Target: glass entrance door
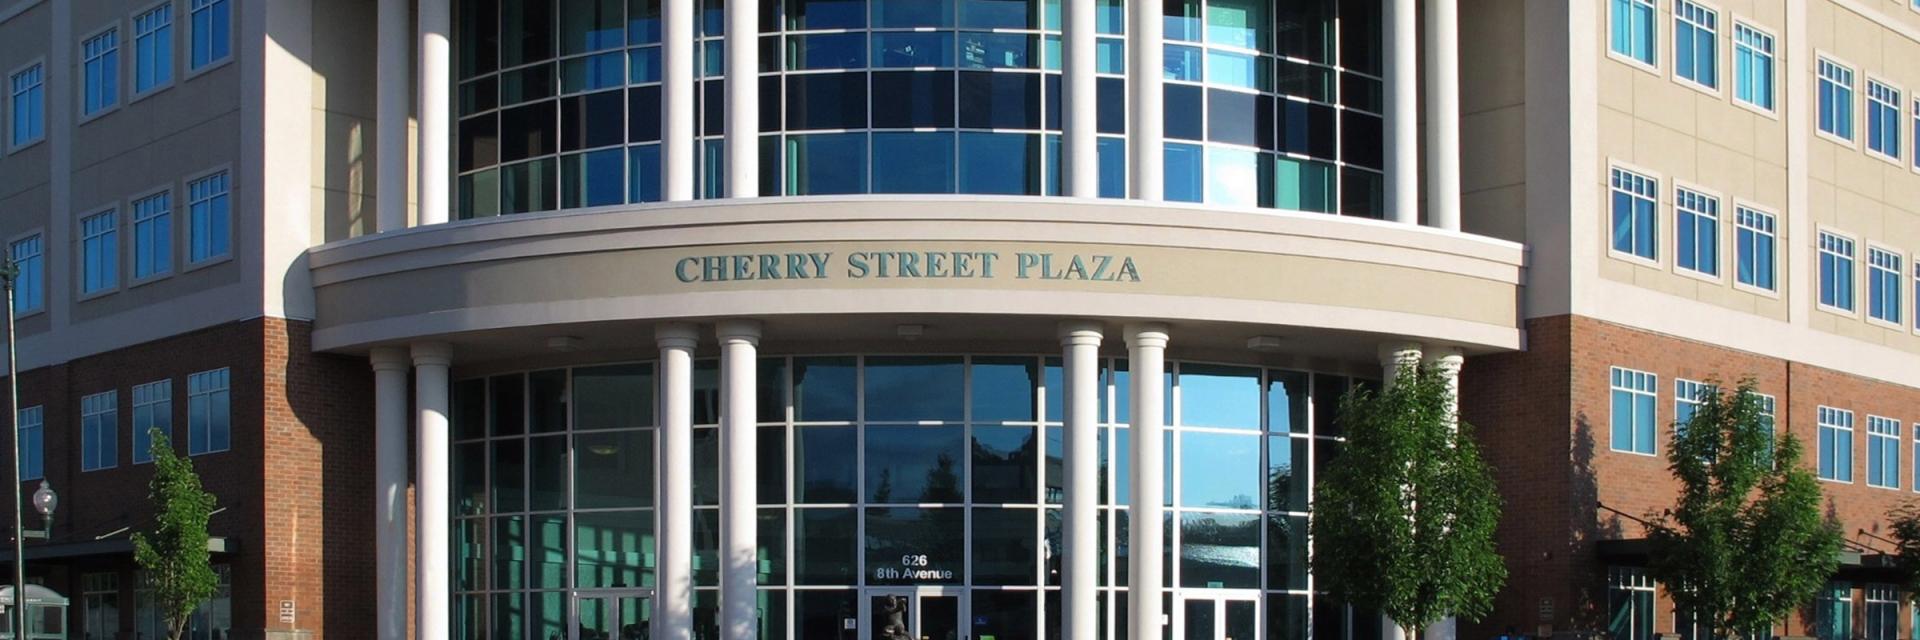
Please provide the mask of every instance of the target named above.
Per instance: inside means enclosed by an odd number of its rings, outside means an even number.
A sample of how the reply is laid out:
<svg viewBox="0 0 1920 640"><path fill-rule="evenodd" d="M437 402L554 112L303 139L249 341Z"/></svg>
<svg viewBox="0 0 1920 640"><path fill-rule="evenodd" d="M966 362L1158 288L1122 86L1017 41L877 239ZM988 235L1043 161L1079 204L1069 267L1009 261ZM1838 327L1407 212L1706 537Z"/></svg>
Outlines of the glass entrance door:
<svg viewBox="0 0 1920 640"><path fill-rule="evenodd" d="M567 640L642 640L650 636L650 622L653 614L650 591L585 591L573 593L572 622Z"/></svg>
<svg viewBox="0 0 1920 640"><path fill-rule="evenodd" d="M1176 623L1182 631L1178 637L1184 640L1258 640L1257 594L1244 594L1201 593L1181 595L1181 605L1175 611Z"/></svg>
<svg viewBox="0 0 1920 640"><path fill-rule="evenodd" d="M861 601L861 640L968 640L968 631L963 604L958 590L928 589L869 589Z"/></svg>

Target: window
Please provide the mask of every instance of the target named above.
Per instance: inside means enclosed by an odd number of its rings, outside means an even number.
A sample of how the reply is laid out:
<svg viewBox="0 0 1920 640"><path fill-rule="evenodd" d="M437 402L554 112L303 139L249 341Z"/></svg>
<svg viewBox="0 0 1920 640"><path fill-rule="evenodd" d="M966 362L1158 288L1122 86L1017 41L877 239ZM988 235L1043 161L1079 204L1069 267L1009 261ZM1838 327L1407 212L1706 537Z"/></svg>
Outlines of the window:
<svg viewBox="0 0 1920 640"><path fill-rule="evenodd" d="M1852 482L1852 439L1854 415L1849 411L1822 406L1818 408L1818 478L1843 482Z"/></svg>
<svg viewBox="0 0 1920 640"><path fill-rule="evenodd" d="M155 382L134 386L132 390L132 428L133 450L131 454L133 462L137 464L151 462L152 430L158 429L163 437L171 442L172 435L171 380L162 380Z"/></svg>
<svg viewBox="0 0 1920 640"><path fill-rule="evenodd" d="M34 406L21 409L17 412L17 425L21 480L39 479L44 477L44 450L43 427L44 411L42 406Z"/></svg>
<svg viewBox="0 0 1920 640"><path fill-rule="evenodd" d="M1824 231L1819 233L1820 266L1820 284L1819 303L1823 306L1851 313L1855 310L1854 297L1854 267L1855 245L1853 240Z"/></svg>
<svg viewBox="0 0 1920 640"><path fill-rule="evenodd" d="M1815 636L1821 640L1853 640L1851 585L1845 582L1831 582L1820 593L1815 612L1816 621Z"/></svg>
<svg viewBox="0 0 1920 640"><path fill-rule="evenodd" d="M1864 587L1865 595L1866 640L1897 640L1899 629L1899 614L1900 600L1897 594L1897 587L1887 584L1869 584Z"/></svg>
<svg viewBox="0 0 1920 640"><path fill-rule="evenodd" d="M1867 147L1870 152L1890 159L1899 160L1901 152L1901 92L1897 89L1877 81L1869 80L1867 88Z"/></svg>
<svg viewBox="0 0 1920 640"><path fill-rule="evenodd" d="M102 112L118 104L118 56L117 29L111 28L83 42L83 115L92 115Z"/></svg>
<svg viewBox="0 0 1920 640"><path fill-rule="evenodd" d="M1653 580L1643 568L1614 567L1609 570L1609 640L1652 640L1655 620L1655 589Z"/></svg>
<svg viewBox="0 0 1920 640"><path fill-rule="evenodd" d="M229 398L229 369L223 368L192 374L188 378L189 455L195 455L225 451L230 447Z"/></svg>
<svg viewBox="0 0 1920 640"><path fill-rule="evenodd" d="M190 69L198 70L228 58L230 53L230 10L228 0L192 0L191 19L191 50Z"/></svg>
<svg viewBox="0 0 1920 640"><path fill-rule="evenodd" d="M1651 178L1617 168L1611 171L1612 250L1650 260L1656 259L1656 227L1655 210L1658 182Z"/></svg>
<svg viewBox="0 0 1920 640"><path fill-rule="evenodd" d="M1774 37L1747 25L1736 22L1734 29L1735 63L1734 98L1738 101L1768 111L1774 111Z"/></svg>
<svg viewBox="0 0 1920 640"><path fill-rule="evenodd" d="M166 85L172 81L173 65L172 6L170 1L133 18L135 45L134 93L138 95Z"/></svg>
<svg viewBox="0 0 1920 640"><path fill-rule="evenodd" d="M1677 188L1675 193L1676 225L1675 229L1676 247L1675 261L1678 268L1717 278L1719 274L1718 255L1718 238L1720 201L1716 198L1683 188Z"/></svg>
<svg viewBox="0 0 1920 640"><path fill-rule="evenodd" d="M1853 140L1853 119L1852 106L1854 73L1852 69L1822 58L1818 62L1819 83L1818 104L1818 130L1849 142Z"/></svg>
<svg viewBox="0 0 1920 640"><path fill-rule="evenodd" d="M212 568L216 578L216 587L209 600L203 603L189 615L186 633L183 637L189 640L222 640L232 637L231 609L232 591L230 565L216 563ZM155 600L145 573L136 573L135 581L139 586L136 592L135 638L166 638L167 628L164 616Z"/></svg>
<svg viewBox="0 0 1920 640"><path fill-rule="evenodd" d="M1675 32L1674 36L1675 74L1679 77L1709 89L1717 89L1717 13L1687 0L1675 0L1674 9Z"/></svg>
<svg viewBox="0 0 1920 640"><path fill-rule="evenodd" d="M1653 0L1611 0L1611 40L1610 47L1612 52L1648 65L1657 65L1655 48L1656 8Z"/></svg>
<svg viewBox="0 0 1920 640"><path fill-rule="evenodd" d="M133 277L138 280L168 273L172 267L172 234L170 210L170 193L163 192L133 202L133 231L134 235L133 254Z"/></svg>
<svg viewBox="0 0 1920 640"><path fill-rule="evenodd" d="M1682 433L1696 411L1705 404L1706 397L1715 392L1713 386L1700 382L1682 379L1675 379L1675 390L1674 421L1677 436Z"/></svg>
<svg viewBox="0 0 1920 640"><path fill-rule="evenodd" d="M115 211L108 210L82 219L82 272L81 293L88 294L109 290L117 286L118 266L117 225Z"/></svg>
<svg viewBox="0 0 1920 640"><path fill-rule="evenodd" d="M1915 457L1916 463L1913 474L1913 486L1915 491L1920 491L1920 423L1915 423L1912 425L1913 433L1913 452Z"/></svg>
<svg viewBox="0 0 1920 640"><path fill-rule="evenodd" d="M1896 420L1875 416L1868 416L1868 475L1867 482L1870 487L1899 488L1901 447L1900 423Z"/></svg>
<svg viewBox="0 0 1920 640"><path fill-rule="evenodd" d="M11 108L10 133L12 146L19 147L44 139L44 89L43 68L42 64L35 64L9 77L9 92Z"/></svg>
<svg viewBox="0 0 1920 640"><path fill-rule="evenodd" d="M1910 138L1913 142L1913 147L1912 162L1915 169L1920 169L1920 98L1916 98L1912 106L1913 122L1914 129L1913 134Z"/></svg>
<svg viewBox="0 0 1920 640"><path fill-rule="evenodd" d="M44 263L41 235L37 233L10 243L10 255L19 271L16 279L14 297L14 311L17 316L41 310L44 305L43 275Z"/></svg>
<svg viewBox="0 0 1920 640"><path fill-rule="evenodd" d="M81 577L82 637L91 640L117 637L120 621L119 616L117 575L113 573L87 573Z"/></svg>
<svg viewBox="0 0 1920 640"><path fill-rule="evenodd" d="M1657 375L1614 366L1611 370L1611 446L1612 450L1652 455L1656 450L1655 436L1656 430Z"/></svg>
<svg viewBox="0 0 1920 640"><path fill-rule="evenodd" d="M81 404L82 451L83 455L82 466L83 472L111 468L117 465L117 389L82 397Z"/></svg>
<svg viewBox="0 0 1920 640"><path fill-rule="evenodd" d="M227 255L230 236L230 220L228 175L225 171L194 181L188 185L190 214L190 261L196 263Z"/></svg>
<svg viewBox="0 0 1920 640"><path fill-rule="evenodd" d="M1902 255L1875 247L1869 247L1868 273L1869 317L1897 325L1902 322L1902 293L1903 289L1902 276L1904 272Z"/></svg>
<svg viewBox="0 0 1920 640"><path fill-rule="evenodd" d="M1755 398L1759 406L1761 421L1769 435L1768 442L1763 454L1763 459L1768 467L1772 467L1773 452L1780 435L1776 417L1776 401L1774 396L1756 393Z"/></svg>
<svg viewBox="0 0 1920 640"><path fill-rule="evenodd" d="M1776 241L1775 228L1776 220L1773 215L1745 207L1738 207L1736 211L1736 280L1740 284L1770 291L1776 290Z"/></svg>

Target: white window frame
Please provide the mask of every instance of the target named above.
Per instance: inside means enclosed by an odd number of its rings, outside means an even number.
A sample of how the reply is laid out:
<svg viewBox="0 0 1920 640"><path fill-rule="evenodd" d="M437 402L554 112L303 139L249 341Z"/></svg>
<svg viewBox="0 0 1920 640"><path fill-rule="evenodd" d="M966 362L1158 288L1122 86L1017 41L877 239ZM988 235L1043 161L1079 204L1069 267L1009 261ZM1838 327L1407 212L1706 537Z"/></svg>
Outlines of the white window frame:
<svg viewBox="0 0 1920 640"><path fill-rule="evenodd" d="M1734 72L1734 88L1730 95L1734 104L1774 119L1778 119L1779 75L1778 37L1774 32L1735 16L1731 50L1733 55L1729 65ZM1756 57L1767 58L1769 70L1766 101L1774 106L1765 106L1740 98L1739 86L1746 82L1746 77L1738 73L1738 53L1743 49L1755 52ZM1739 33L1743 30L1751 33L1767 47L1762 51L1741 41Z"/></svg>
<svg viewBox="0 0 1920 640"><path fill-rule="evenodd" d="M175 440L172 418L171 378L133 386L131 390L132 410L131 420L132 444L131 460L135 465L151 463L149 430L157 426L161 429L170 444Z"/></svg>
<svg viewBox="0 0 1920 640"><path fill-rule="evenodd" d="M121 81L122 49L120 26L117 20L112 24L98 29L79 38L78 68L80 72L76 85L80 92L78 103L80 113L77 124L85 124L118 110L125 102L124 88ZM93 111L86 110L91 87L87 77L88 66L108 55L112 55L111 76L106 82L110 83L113 91L112 101ZM96 54L89 50L97 40L108 36L112 37L113 45Z"/></svg>
<svg viewBox="0 0 1920 640"><path fill-rule="evenodd" d="M35 405L18 409L16 417L16 426L21 452L22 463L20 471L21 481L43 479L45 475L44 418L44 405Z"/></svg>
<svg viewBox="0 0 1920 640"><path fill-rule="evenodd" d="M1614 366L1609 369L1609 409L1608 431L1609 450L1619 453L1653 457L1660 455L1660 425L1658 421L1658 407L1659 375L1649 372ZM1633 404L1637 407L1639 397L1653 397L1653 415L1645 417L1652 425L1652 442L1648 443L1649 451L1639 451L1641 443L1636 441L1629 443L1629 449L1616 448L1613 442L1613 431L1615 422L1618 418L1613 412L1613 396L1617 393L1626 393L1637 398ZM1637 430L1639 415L1628 416L1630 434ZM1626 380L1625 384L1617 383L1621 379Z"/></svg>
<svg viewBox="0 0 1920 640"><path fill-rule="evenodd" d="M76 280L80 300L87 300L117 292L122 285L119 240L119 210L117 206L111 205L90 210L89 214L78 217L77 224L80 234L78 258L80 262ZM110 278L111 282L99 288L88 290L87 276L92 272L89 262L93 255L88 244L100 238L104 258L112 258ZM87 224L104 216L112 223L103 230L91 232L86 230Z"/></svg>
<svg viewBox="0 0 1920 640"><path fill-rule="evenodd" d="M1652 593L1653 604L1645 613L1650 619L1647 626L1655 630L1658 636L1658 610L1660 605L1654 580L1644 568L1635 567L1609 566L1608 587L1609 599L1607 609L1609 618L1614 607L1612 599L1614 592L1619 591ZM1649 638L1634 638L1630 640L1652 640ZM1637 605L1633 608L1638 611ZM1639 625L1634 625L1637 630Z"/></svg>
<svg viewBox="0 0 1920 640"><path fill-rule="evenodd" d="M47 140L47 97L46 58L40 57L9 71L7 77L6 102L0 105L0 111L6 111L4 136L9 153L15 153ZM20 117L16 104L18 97L31 92L35 95L34 115L38 117L35 135L26 139L14 139L15 118ZM17 80L30 72L34 73L34 83L16 87Z"/></svg>
<svg viewBox="0 0 1920 640"><path fill-rule="evenodd" d="M1907 94L1901 87L1869 73L1865 86L1862 116L1866 128L1863 147L1868 155L1903 167L1902 153L1906 138L1902 133L1906 119L1903 103ZM1873 148L1876 139L1874 111L1878 107L1888 107L1893 111L1892 140L1891 154ZM1885 98L1892 98L1890 103Z"/></svg>
<svg viewBox="0 0 1920 640"><path fill-rule="evenodd" d="M81 434L82 472L89 472L115 468L118 464L118 436L117 389L110 389L102 392L86 395L81 398ZM111 460L103 460L110 455Z"/></svg>
<svg viewBox="0 0 1920 640"><path fill-rule="evenodd" d="M137 286L169 277L174 273L175 253L174 229L177 225L172 187L168 185L150 190L128 202L128 210L130 214L129 237L129 287ZM164 260L155 271L142 275L140 270L146 251L165 251ZM164 237L155 238L150 249L142 244L142 226L160 223L166 224ZM143 204L152 202L157 199L164 199L164 207L158 210L142 210Z"/></svg>
<svg viewBox="0 0 1920 640"><path fill-rule="evenodd" d="M1671 33L1673 62L1669 76L1674 82L1716 97L1721 96L1725 75L1720 59L1723 13L1719 7L1697 0L1673 0L1671 4L1671 18L1674 23ZM1694 29L1707 32L1711 36L1714 79L1714 84L1707 84L1682 76L1679 61L1678 38L1682 21ZM1683 16L1683 8L1689 5L1710 17L1714 24L1710 28L1699 21Z"/></svg>
<svg viewBox="0 0 1920 640"><path fill-rule="evenodd" d="M173 0L162 0L137 9L131 14L129 20L134 63L130 79L133 89L128 103L132 103L174 86L177 76L177 22L174 15ZM139 85L139 74L142 61L140 57L140 39L161 28L167 29L165 77L143 91ZM150 28L146 33L141 32L143 20L163 10L167 12L166 24Z"/></svg>
<svg viewBox="0 0 1920 640"><path fill-rule="evenodd" d="M1897 490L1901 488L1902 443L1900 421L1870 414L1867 418L1867 445L1868 461L1867 486L1871 487ZM1887 461L1873 456L1873 450L1877 444L1883 452L1891 450L1893 469L1889 471L1881 466ZM1876 471L1881 475L1888 475L1893 479L1892 484L1888 484L1877 482Z"/></svg>
<svg viewBox="0 0 1920 640"><path fill-rule="evenodd" d="M1604 4L1602 10L1606 13L1607 41L1605 47L1608 57L1647 72L1659 75L1660 50L1662 41L1658 27L1662 21L1657 0L1629 0L1632 4L1649 6L1652 17L1646 37L1649 42L1652 61L1644 61L1628 53L1615 50L1611 41L1616 18L1612 9L1613 4L1610 0Z"/></svg>
<svg viewBox="0 0 1920 640"><path fill-rule="evenodd" d="M1864 316L1870 324L1903 331L1906 323L1905 266L1905 253L1870 243L1867 246L1867 258L1865 262L1865 281L1866 303L1863 307ZM1872 312L1877 289L1875 278L1889 274L1892 281L1892 294L1894 298L1891 311L1896 316L1892 320L1876 317ZM1890 261L1893 268L1889 269L1881 265Z"/></svg>
<svg viewBox="0 0 1920 640"><path fill-rule="evenodd" d="M188 451L190 456L195 456L223 452L231 449L232 428L230 368L223 367L194 373L188 376ZM211 430L215 400L225 409L226 443L215 449ZM209 420L208 424L196 426L194 418L197 403L206 403L204 419ZM200 443L196 435L197 430L206 430L205 444Z"/></svg>
<svg viewBox="0 0 1920 640"><path fill-rule="evenodd" d="M1920 493L1920 422L1914 422L1911 426L1912 446L1908 449L1913 456L1916 463L1913 467L1913 473L1909 476L1912 483L1912 491Z"/></svg>
<svg viewBox="0 0 1920 640"><path fill-rule="evenodd" d="M1779 241L1778 228L1778 215L1768 209L1735 199L1733 233L1729 239L1733 247L1732 280L1734 288L1778 299L1780 264L1783 247ZM1739 275L1743 246L1740 239L1742 231L1750 232L1771 247L1772 265L1765 278L1774 286L1770 288L1741 282Z"/></svg>
<svg viewBox="0 0 1920 640"><path fill-rule="evenodd" d="M233 213L235 192L233 174L229 165L219 167L189 176L185 181L184 195L186 216L182 224L176 226L185 229L183 240L186 249L182 258L182 271L190 271L232 259L235 218ZM225 244L224 251L197 258L194 254L193 240L198 230L193 208L202 202L210 200L215 196L198 197L195 190L196 186L219 176L224 181L222 194L226 199L226 231L222 240Z"/></svg>
<svg viewBox="0 0 1920 640"><path fill-rule="evenodd" d="M1702 399L1707 394L1715 393L1717 388L1704 382L1675 377L1674 382L1674 399L1673 414L1675 437L1677 438L1684 432L1685 426L1682 417L1683 410L1689 418L1706 404Z"/></svg>
<svg viewBox="0 0 1920 640"><path fill-rule="evenodd" d="M1858 78L1857 67L1827 53L1816 52L1816 76L1814 86L1816 91L1813 102L1812 115L1815 121L1813 129L1816 135L1849 148L1858 149L1859 126L1858 107L1855 103L1860 102L1856 85ZM1827 131L1819 126L1820 112L1819 93L1823 84L1839 85L1836 79L1828 79L1826 72L1828 67L1832 67L1840 71L1844 71L1847 79L1848 102L1845 107L1848 117L1850 136L1843 137L1837 133Z"/></svg>
<svg viewBox="0 0 1920 640"><path fill-rule="evenodd" d="M1853 475L1854 458L1853 453L1854 412L1823 405L1817 407L1816 454L1816 477L1821 481L1848 484L1853 484ZM1820 474L1820 465L1829 462L1826 458L1829 452L1820 448L1818 436L1828 431L1836 432L1833 440L1838 441L1841 431L1846 437L1846 459L1844 468L1835 461L1834 468L1837 474L1844 474L1843 477L1829 478Z"/></svg>
<svg viewBox="0 0 1920 640"><path fill-rule="evenodd" d="M1915 172L1920 174L1920 95L1914 95L1909 102L1910 107L1907 125L1911 127L1909 139L1911 142L1909 150L1913 156L1907 166Z"/></svg>
<svg viewBox="0 0 1920 640"><path fill-rule="evenodd" d="M30 287L35 296L35 305L23 308L15 312L15 318L29 317L46 311L47 303L47 236L42 229L37 228L9 239L5 250L17 264L27 258L34 259L32 272L23 269L20 277L16 282L16 305L21 297L21 290ZM33 240L35 252L25 256L15 255L15 248L29 240Z"/></svg>
<svg viewBox="0 0 1920 640"><path fill-rule="evenodd" d="M1661 268L1665 258L1659 250L1662 243L1660 224L1662 220L1662 210L1665 205L1661 200L1665 193L1662 187L1665 178L1659 174L1619 162L1610 162L1605 179L1603 229L1603 235L1608 255L1614 258L1645 266ZM1645 198L1654 201L1650 223L1654 228L1650 246L1654 256L1644 257L1630 251L1622 251L1617 248L1612 237L1615 213L1613 203L1615 193L1623 191L1636 198ZM1650 182L1650 191L1644 194L1634 190L1615 186L1616 173L1623 173L1629 179L1636 178Z"/></svg>
<svg viewBox="0 0 1920 640"><path fill-rule="evenodd" d="M191 79L232 62L235 57L236 21L234 2L230 0L187 0L186 6L187 28L188 36L185 43L185 62L187 69L183 79ZM220 57L211 57L206 62L196 65L194 59L194 43L200 36L196 18L200 10L219 3L227 13L227 28L224 34L227 46L225 55Z"/></svg>
<svg viewBox="0 0 1920 640"><path fill-rule="evenodd" d="M1718 193L1676 180L1673 188L1672 261L1673 271L1677 274L1710 282L1719 283L1724 281L1725 271L1722 265L1723 247L1722 229L1725 225L1722 213L1726 199ZM1713 231L1711 271L1681 266L1681 257L1684 250L1701 248L1696 235L1696 246L1684 249L1680 244L1682 216L1693 216L1709 219L1711 223L1708 227ZM1701 209L1711 207L1711 212ZM1696 254L1696 266L1700 265Z"/></svg>
<svg viewBox="0 0 1920 640"><path fill-rule="evenodd" d="M1767 422L1769 428L1766 449L1766 457L1771 466L1777 443L1782 434L1780 422L1777 417L1777 403L1774 395L1755 392L1753 394L1758 404L1760 414Z"/></svg>
<svg viewBox="0 0 1920 640"><path fill-rule="evenodd" d="M1815 266L1815 300L1817 309L1846 317L1858 319L1861 315L1859 295L1860 263L1858 252L1859 239L1853 235L1822 227L1816 232L1817 248ZM1844 256L1849 262L1851 288L1850 297L1852 309L1827 304L1821 299L1823 291L1819 276L1821 271L1820 258L1828 254L1839 256L1844 255L1829 246L1828 237L1844 242L1849 251ZM1836 243L1831 246L1836 248L1840 245Z"/></svg>

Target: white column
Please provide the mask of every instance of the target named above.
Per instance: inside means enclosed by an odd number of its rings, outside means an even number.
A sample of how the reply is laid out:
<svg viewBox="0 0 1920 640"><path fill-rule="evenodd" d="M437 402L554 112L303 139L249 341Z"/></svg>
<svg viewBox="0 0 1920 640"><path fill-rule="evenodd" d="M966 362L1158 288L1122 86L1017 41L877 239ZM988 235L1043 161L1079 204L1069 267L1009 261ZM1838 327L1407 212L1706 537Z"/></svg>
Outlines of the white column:
<svg viewBox="0 0 1920 640"><path fill-rule="evenodd" d="M1163 623L1161 604L1163 589L1162 571L1164 502L1166 488L1164 484L1164 352L1169 340L1166 325L1140 324L1126 326L1131 388L1130 427L1132 492L1130 508L1129 640L1160 640Z"/></svg>
<svg viewBox="0 0 1920 640"><path fill-rule="evenodd" d="M452 351L449 344L428 342L412 345L416 392L415 405L417 413L416 474L416 638L422 640L449 639L450 629L450 494L449 373Z"/></svg>
<svg viewBox="0 0 1920 640"><path fill-rule="evenodd" d="M1125 9L1128 17L1127 85L1128 89L1128 140L1129 192L1134 199L1158 201L1164 198L1163 49L1163 6L1153 2L1128 2Z"/></svg>
<svg viewBox="0 0 1920 640"><path fill-rule="evenodd" d="M662 179L661 192L666 201L693 200L695 191L695 131L694 96L698 89L694 72L695 58L694 22L696 18L695 0L662 0L663 41L662 54Z"/></svg>
<svg viewBox="0 0 1920 640"><path fill-rule="evenodd" d="M656 338L660 354L660 480L657 567L658 579L652 637L661 640L690 640L692 621L692 548L691 430L692 396L692 353L697 343L697 330L691 325L669 323L656 328Z"/></svg>
<svg viewBox="0 0 1920 640"><path fill-rule="evenodd" d="M445 223L449 218L449 200L451 189L451 76L449 35L451 31L450 0L418 0L419 59L418 90L418 225Z"/></svg>
<svg viewBox="0 0 1920 640"><path fill-rule="evenodd" d="M409 3L405 0L379 0L377 34L376 167L376 231L383 232L397 230L406 227L406 206L408 199L408 122L411 85L408 64L410 45L414 40L409 19Z"/></svg>
<svg viewBox="0 0 1920 640"><path fill-rule="evenodd" d="M1418 83L1416 58L1417 26L1415 0L1382 0L1384 4L1385 96L1384 144L1386 155L1384 165L1386 219L1407 224L1418 224L1418 138L1417 105Z"/></svg>
<svg viewBox="0 0 1920 640"><path fill-rule="evenodd" d="M1460 350L1455 348L1440 348L1428 351L1425 356L1425 364L1438 370L1447 386L1450 397L1448 408L1449 419L1457 428L1459 405L1458 399L1459 387L1458 376L1464 362L1464 358ZM1451 616L1442 619L1428 626L1423 633L1423 640L1457 640L1457 619Z"/></svg>
<svg viewBox="0 0 1920 640"><path fill-rule="evenodd" d="M1461 221L1460 134L1460 105L1458 51L1458 0L1426 0L1425 35L1426 93L1426 151L1428 194L1428 224L1449 231L1460 231Z"/></svg>
<svg viewBox="0 0 1920 640"><path fill-rule="evenodd" d="M720 546L721 554L721 638L725 640L755 640L757 636L757 420L757 344L761 334L760 322L748 320L732 320L719 323L717 332L722 351L721 374L724 399L720 437L722 449ZM735 2L751 7L758 5Z"/></svg>
<svg viewBox="0 0 1920 640"><path fill-rule="evenodd" d="M755 197L759 195L758 123L759 105L759 2L728 2L725 7L725 79L726 111L725 136L726 192L730 198Z"/></svg>
<svg viewBox="0 0 1920 640"><path fill-rule="evenodd" d="M374 373L375 433L376 600L377 636L380 640L407 640L408 588L407 561L407 476L408 386L406 378L410 365L406 350L395 347L382 347L371 350L370 359Z"/></svg>
<svg viewBox="0 0 1920 640"><path fill-rule="evenodd" d="M1391 389L1396 385L1398 376L1403 367L1409 365L1418 365L1422 358L1422 346L1417 343L1406 342L1382 344L1377 350L1382 368L1383 389ZM1408 637L1400 624L1385 614L1381 614L1381 635L1384 640L1404 640Z"/></svg>
<svg viewBox="0 0 1920 640"><path fill-rule="evenodd" d="M1069 321L1060 324L1060 336L1063 345L1066 454L1066 510L1063 531L1065 540L1064 557L1067 573L1063 582L1065 639L1090 639L1096 631L1099 553L1098 524L1098 402L1100 390L1098 382L1099 359L1098 352L1103 336L1101 324L1089 321Z"/></svg>
<svg viewBox="0 0 1920 640"><path fill-rule="evenodd" d="M1064 3L1064 107L1066 115L1064 124L1065 194L1073 197L1094 198L1099 196L1099 170L1097 143L1096 21L1095 2L1074 1Z"/></svg>

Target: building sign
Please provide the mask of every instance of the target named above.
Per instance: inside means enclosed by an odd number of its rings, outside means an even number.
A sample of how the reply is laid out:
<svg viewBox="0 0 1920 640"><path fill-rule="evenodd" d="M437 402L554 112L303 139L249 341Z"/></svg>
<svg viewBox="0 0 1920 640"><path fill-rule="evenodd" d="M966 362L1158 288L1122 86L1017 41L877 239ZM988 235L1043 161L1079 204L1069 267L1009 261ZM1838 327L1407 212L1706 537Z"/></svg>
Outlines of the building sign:
<svg viewBox="0 0 1920 640"><path fill-rule="evenodd" d="M713 255L684 257L675 262L674 275L681 283L833 279L888 279L893 278L1063 280L1134 283L1143 281L1132 255L1058 254L1049 252L943 251L860 251L841 254L826 252Z"/></svg>

